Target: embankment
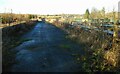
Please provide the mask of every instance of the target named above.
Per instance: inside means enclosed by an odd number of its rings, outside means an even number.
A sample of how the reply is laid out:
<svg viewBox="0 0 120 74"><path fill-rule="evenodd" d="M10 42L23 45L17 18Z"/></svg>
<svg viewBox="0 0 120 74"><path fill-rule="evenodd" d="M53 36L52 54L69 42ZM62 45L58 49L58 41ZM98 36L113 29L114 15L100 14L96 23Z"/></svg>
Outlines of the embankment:
<svg viewBox="0 0 120 74"><path fill-rule="evenodd" d="M10 67L15 63L16 63L15 58L14 60L16 52L17 51L12 51L11 49L17 46L23 42L25 40L19 40L22 35L28 32L35 26L38 21L30 21L28 22L22 23L12 26L2 28L2 68L3 72L9 72L10 71Z"/></svg>

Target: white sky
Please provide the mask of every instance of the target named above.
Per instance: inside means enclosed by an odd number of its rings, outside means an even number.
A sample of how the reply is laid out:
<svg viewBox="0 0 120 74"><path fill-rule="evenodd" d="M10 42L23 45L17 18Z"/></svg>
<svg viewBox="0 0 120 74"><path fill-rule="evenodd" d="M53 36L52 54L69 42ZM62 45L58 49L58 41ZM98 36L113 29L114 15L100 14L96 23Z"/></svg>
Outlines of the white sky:
<svg viewBox="0 0 120 74"><path fill-rule="evenodd" d="M6 12L10 12L10 9L14 10L13 11L13 13L30 13L34 14L32 13L37 14L59 14L63 13L68 14L83 14L87 8L90 10L94 7L96 7L98 9L102 9L102 7L106 7L105 8L108 13L108 11L112 11L114 6L116 11L117 9L118 11L118 3L120 0L0 0L0 11L1 13L5 12L5 8L6 10Z"/></svg>

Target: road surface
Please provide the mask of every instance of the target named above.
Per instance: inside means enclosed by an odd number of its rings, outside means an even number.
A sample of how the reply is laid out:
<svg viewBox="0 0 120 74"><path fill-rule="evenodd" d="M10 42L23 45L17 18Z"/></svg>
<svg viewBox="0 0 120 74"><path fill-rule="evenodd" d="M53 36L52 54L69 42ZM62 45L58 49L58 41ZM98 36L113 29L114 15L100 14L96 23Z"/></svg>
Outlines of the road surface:
<svg viewBox="0 0 120 74"><path fill-rule="evenodd" d="M12 67L12 72L75 72L80 71L81 67L81 65L76 63L75 61L75 57L71 55L73 54L77 54L77 53L81 54L83 53L80 48L80 46L65 38L66 33L52 25L44 23L45 22L38 22L35 27L28 33L22 36L22 39L27 39L30 41L26 41L24 42L20 45L13 49L18 51L16 55L16 59L15 60L19 63L14 64Z"/></svg>

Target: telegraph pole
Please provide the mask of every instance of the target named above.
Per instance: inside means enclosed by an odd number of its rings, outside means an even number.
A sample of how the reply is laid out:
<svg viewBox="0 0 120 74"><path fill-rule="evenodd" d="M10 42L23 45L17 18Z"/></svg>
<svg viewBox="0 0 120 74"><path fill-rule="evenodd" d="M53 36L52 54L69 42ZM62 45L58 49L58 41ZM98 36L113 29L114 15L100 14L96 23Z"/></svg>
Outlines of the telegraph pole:
<svg viewBox="0 0 120 74"><path fill-rule="evenodd" d="M116 26L115 23L115 19L114 8L113 9L113 13L112 11L113 17L113 23L114 21L113 28L113 47L114 49L116 39L115 26Z"/></svg>
<svg viewBox="0 0 120 74"><path fill-rule="evenodd" d="M0 15L0 26L2 23L2 17Z"/></svg>
<svg viewBox="0 0 120 74"><path fill-rule="evenodd" d="M5 14L6 12L6 7L4 12Z"/></svg>
<svg viewBox="0 0 120 74"><path fill-rule="evenodd" d="M12 8L11 10L11 15L12 13Z"/></svg>

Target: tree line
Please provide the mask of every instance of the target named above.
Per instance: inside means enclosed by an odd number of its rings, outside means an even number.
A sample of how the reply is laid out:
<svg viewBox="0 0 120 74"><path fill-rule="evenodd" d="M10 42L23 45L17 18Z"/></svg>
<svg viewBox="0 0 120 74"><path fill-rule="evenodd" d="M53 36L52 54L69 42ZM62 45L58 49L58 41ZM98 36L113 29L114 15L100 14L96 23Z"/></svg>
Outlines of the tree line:
<svg viewBox="0 0 120 74"><path fill-rule="evenodd" d="M109 12L106 12L106 11L104 7L100 10L98 10L98 9L94 7L95 8L90 9L92 10L90 12L89 9L86 9L85 13L84 14L84 19L103 19L107 21L111 21L108 19L112 19L112 21L117 20L118 20L118 13L114 11L116 10L113 8L113 11Z"/></svg>
<svg viewBox="0 0 120 74"><path fill-rule="evenodd" d="M9 22L9 24L14 22L21 21L29 21L31 19L37 18L37 15L29 14L21 14L7 13L1 13L0 16L0 22L3 24L8 24Z"/></svg>

